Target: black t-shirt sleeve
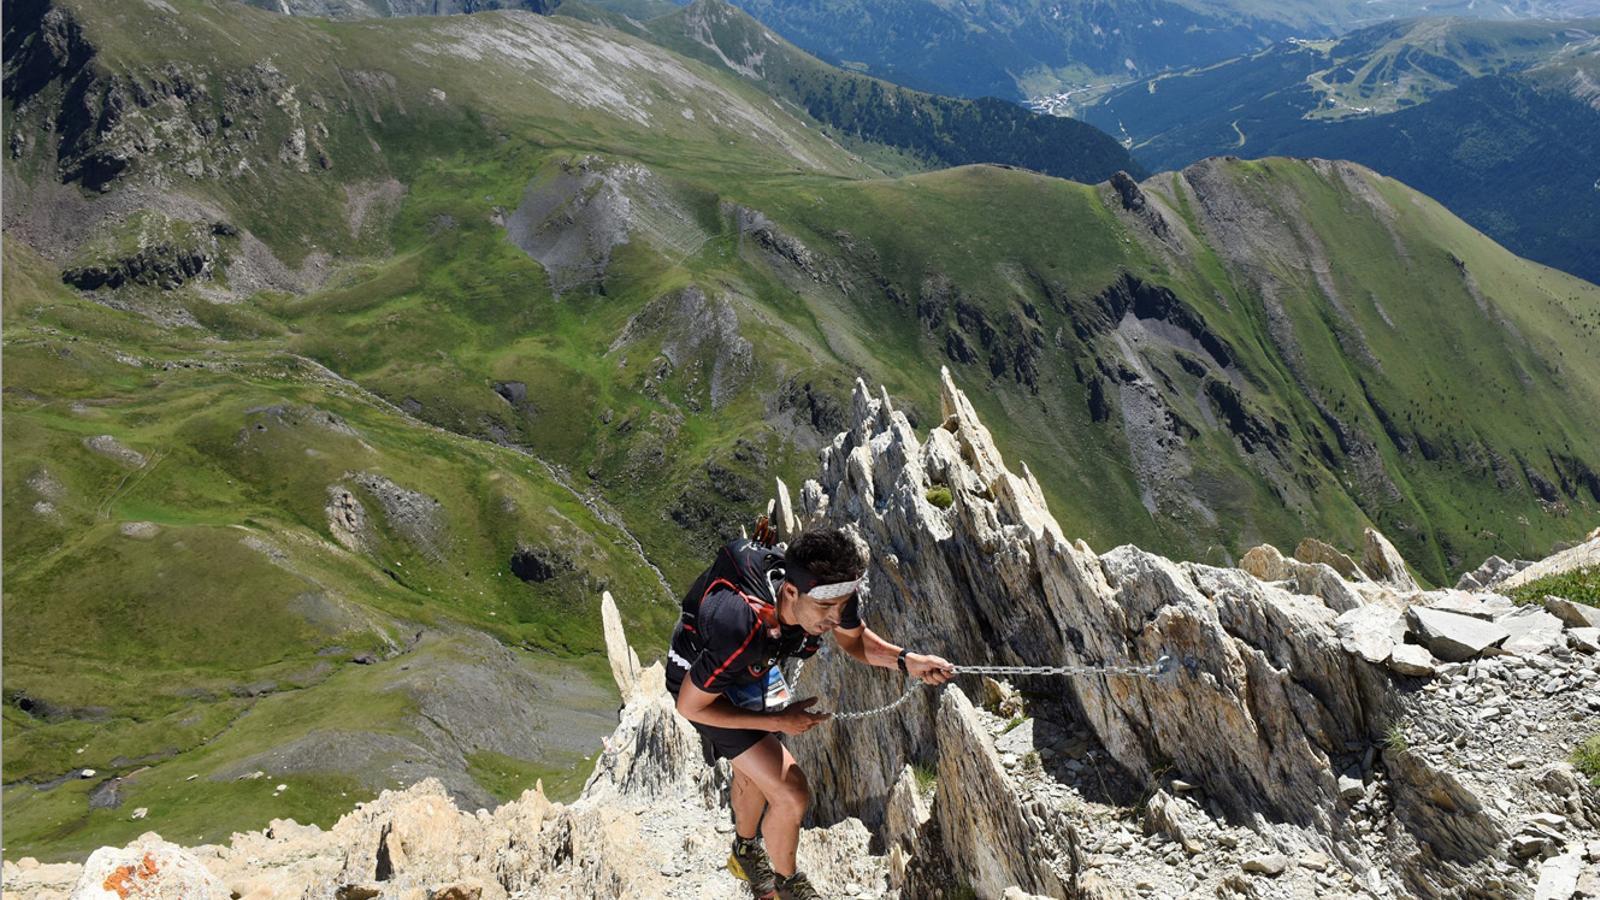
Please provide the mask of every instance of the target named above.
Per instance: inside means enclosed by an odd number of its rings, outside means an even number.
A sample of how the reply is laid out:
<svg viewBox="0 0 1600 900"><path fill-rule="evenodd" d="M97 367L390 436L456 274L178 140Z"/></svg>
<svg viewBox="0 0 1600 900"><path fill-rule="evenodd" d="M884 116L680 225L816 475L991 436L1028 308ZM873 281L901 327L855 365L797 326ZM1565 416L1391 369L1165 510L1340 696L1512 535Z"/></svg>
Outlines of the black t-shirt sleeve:
<svg viewBox="0 0 1600 900"><path fill-rule="evenodd" d="M758 660L758 633L762 626L755 613L741 597L723 589L706 596L700 605L697 620L701 638L702 651L692 663L689 676L695 686L707 692L721 692L732 686L734 678Z"/></svg>

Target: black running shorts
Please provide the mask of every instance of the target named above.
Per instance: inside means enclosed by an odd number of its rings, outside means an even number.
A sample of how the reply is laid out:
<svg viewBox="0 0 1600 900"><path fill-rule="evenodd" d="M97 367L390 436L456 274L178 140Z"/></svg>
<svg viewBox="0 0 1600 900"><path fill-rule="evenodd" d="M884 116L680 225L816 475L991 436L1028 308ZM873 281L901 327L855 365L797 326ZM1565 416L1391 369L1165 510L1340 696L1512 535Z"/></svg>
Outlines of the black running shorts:
<svg viewBox="0 0 1600 900"><path fill-rule="evenodd" d="M714 765L716 758L732 760L753 746L765 737L774 733L755 729L732 729L702 724L691 720L690 724L699 732L702 738L702 749L708 765Z"/></svg>

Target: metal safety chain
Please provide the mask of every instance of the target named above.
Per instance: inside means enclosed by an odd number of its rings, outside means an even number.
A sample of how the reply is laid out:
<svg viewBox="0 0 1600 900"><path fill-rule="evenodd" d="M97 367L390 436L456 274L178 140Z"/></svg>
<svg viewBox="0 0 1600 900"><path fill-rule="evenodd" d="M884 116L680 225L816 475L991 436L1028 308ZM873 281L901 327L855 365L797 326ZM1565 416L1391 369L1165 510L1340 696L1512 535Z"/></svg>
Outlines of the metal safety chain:
<svg viewBox="0 0 1600 900"><path fill-rule="evenodd" d="M1147 665L1069 665L1051 666L957 665L952 667L955 675L1046 675L1075 677L1092 676L1110 676L1160 678L1173 669L1171 656L1163 655L1156 663ZM865 710L832 713L829 721L863 719L892 711L905 703L916 691L916 687L926 683L914 678L910 678L905 692L896 700L886 705ZM803 659L790 682L796 682L804 668Z"/></svg>

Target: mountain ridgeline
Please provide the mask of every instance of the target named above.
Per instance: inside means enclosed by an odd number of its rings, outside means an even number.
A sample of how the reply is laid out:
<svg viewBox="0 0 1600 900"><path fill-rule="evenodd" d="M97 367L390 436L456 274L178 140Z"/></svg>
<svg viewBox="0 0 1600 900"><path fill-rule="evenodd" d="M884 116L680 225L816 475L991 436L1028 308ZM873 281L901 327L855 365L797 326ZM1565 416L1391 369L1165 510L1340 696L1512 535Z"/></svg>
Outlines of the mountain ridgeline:
<svg viewBox="0 0 1600 900"><path fill-rule="evenodd" d="M1600 138L1600 19L1514 23L1434 18L1386 24L1354 32L1336 41L1283 43L1256 54L1125 86L1077 112L1086 120L1127 138L1138 158L1157 168L1180 167L1219 152L1255 157L1283 154L1343 158L1366 164L1423 191L1519 254L1597 282L1600 277Z"/></svg>
<svg viewBox="0 0 1600 900"><path fill-rule="evenodd" d="M804 49L834 63L928 91L961 96L1032 97L1080 85L1147 77L1159 72L1209 64L1291 38L1327 38L1374 22L1420 15L1451 15L1490 19L1566 18L1600 14L1595 0L1540 0L1511 4L1486 4L1463 0L1430 4L1415 0L1298 0L1266 4L1255 0L1121 0L1091 4L1066 4L1049 0L987 0L958 4L921 0L818 0L801 4L776 0L738 0L739 6Z"/></svg>
<svg viewBox="0 0 1600 900"><path fill-rule="evenodd" d="M1073 119L1036 115L1009 101L992 97L970 100L925 93L821 63L784 40L726 0L696 0L682 10L648 22L647 31L665 46L747 77L777 97L790 102L846 140L895 148L924 166L943 167L980 163L1013 165L1064 178L1088 182L1103 181L1118 170L1140 174L1140 168L1121 145L1097 129Z"/></svg>
<svg viewBox="0 0 1600 900"><path fill-rule="evenodd" d="M664 1L654 5L574 2L514 4L517 8L614 27L746 78L775 97L792 105L847 144L877 149L879 162L898 172L980 163L1020 166L1059 177L1089 182L1104 180L1116 171L1143 172L1121 144L1096 128L1073 119L1036 115L1011 101L988 96L976 100L930 94L829 65L799 49L726 0L697 0L681 8ZM293 14L354 18L466 12L495 7L483 4L408 11L402 6L329 5L318 0L303 0L280 7L275 0L262 0L256 5Z"/></svg>
<svg viewBox="0 0 1600 900"><path fill-rule="evenodd" d="M697 11L642 29L514 10L448 17L313 22L221 0L62 0L5 5L5 827L8 852L62 859L151 830L199 842L284 816L323 824L394 783L433 775L467 809L495 804L534 784L575 794L617 705L587 674L602 668L599 592L610 589L643 657L659 655L677 592L768 497L774 477L798 485L851 419L855 378L882 385L921 430L941 420L938 368L947 364L1022 479L1032 479L1067 533L1100 549L1127 543L1204 562L1227 563L1264 540L1287 547L1312 534L1347 550L1378 526L1429 583L1450 582L1489 555L1531 557L1587 531L1600 505L1598 287L1516 257L1414 189L1357 165L1316 160L1208 160L1141 180L1120 173L1090 184L990 164L915 172L938 158L874 133L819 127L802 98L870 84L786 63L784 46L688 38ZM955 109L883 87L886 102Z"/></svg>

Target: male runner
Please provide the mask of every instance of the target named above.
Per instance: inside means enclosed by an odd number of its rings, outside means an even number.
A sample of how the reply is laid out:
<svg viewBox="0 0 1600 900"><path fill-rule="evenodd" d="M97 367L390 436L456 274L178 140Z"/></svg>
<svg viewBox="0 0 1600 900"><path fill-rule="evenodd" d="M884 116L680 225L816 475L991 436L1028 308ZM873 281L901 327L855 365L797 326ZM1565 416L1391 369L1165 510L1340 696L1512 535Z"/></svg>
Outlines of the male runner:
<svg viewBox="0 0 1600 900"><path fill-rule="evenodd" d="M786 548L742 540L725 545L683 598L681 618L672 635L666 679L678 712L691 722L709 746L708 763L719 757L729 759L734 773L730 792L736 829L732 855L758 900L812 900L819 895L795 864L800 825L811 800L806 777L777 735L802 733L829 719L829 714L810 711L816 697L792 702L778 662L787 657L809 658L830 631L841 649L862 663L901 671L936 686L954 675L950 662L891 644L861 623L859 593L868 561L860 543L837 528L808 530Z"/></svg>

